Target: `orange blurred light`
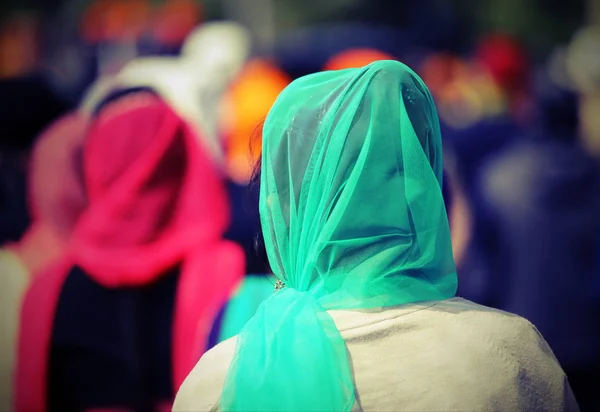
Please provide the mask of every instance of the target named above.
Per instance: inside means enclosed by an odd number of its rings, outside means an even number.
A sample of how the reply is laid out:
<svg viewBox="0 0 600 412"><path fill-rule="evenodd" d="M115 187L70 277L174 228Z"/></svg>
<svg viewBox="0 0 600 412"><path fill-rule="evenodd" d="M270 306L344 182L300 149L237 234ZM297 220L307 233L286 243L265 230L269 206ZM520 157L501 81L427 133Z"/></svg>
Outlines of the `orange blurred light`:
<svg viewBox="0 0 600 412"><path fill-rule="evenodd" d="M148 0L96 0L86 11L83 16L81 29L84 37L87 41L94 43L106 41L115 41L135 39L139 38L145 30L149 20L151 9Z"/></svg>
<svg viewBox="0 0 600 412"><path fill-rule="evenodd" d="M324 70L338 70L363 67L378 60L394 60L396 59L392 56L379 50L366 48L362 49L352 49L345 51L333 56L325 65Z"/></svg>
<svg viewBox="0 0 600 412"><path fill-rule="evenodd" d="M38 29L38 22L33 16L27 15L17 16L3 23L0 29L0 77L12 77L21 75L32 71L37 63L38 53L37 41Z"/></svg>
<svg viewBox="0 0 600 412"><path fill-rule="evenodd" d="M280 68L265 60L257 59L249 62L232 85L225 99L225 108L223 120L223 132L226 137L226 149L227 165L230 176L235 180L241 183L247 182L251 177L255 163L260 155L262 142L261 133L258 129L278 96L291 80Z"/></svg>
<svg viewBox="0 0 600 412"><path fill-rule="evenodd" d="M467 69L465 63L457 57L449 54L442 53L440 54L434 54L424 60L420 72L421 77L427 85L433 95L436 96L449 84L458 78L463 77Z"/></svg>

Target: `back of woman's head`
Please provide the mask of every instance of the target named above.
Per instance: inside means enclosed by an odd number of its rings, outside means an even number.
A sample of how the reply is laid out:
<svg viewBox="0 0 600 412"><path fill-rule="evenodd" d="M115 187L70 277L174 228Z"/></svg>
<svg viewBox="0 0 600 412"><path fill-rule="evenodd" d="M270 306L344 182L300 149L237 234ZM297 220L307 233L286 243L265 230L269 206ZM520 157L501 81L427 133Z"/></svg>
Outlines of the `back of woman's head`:
<svg viewBox="0 0 600 412"><path fill-rule="evenodd" d="M261 188L261 218L270 261L275 273L300 290L308 290L318 284L326 289L339 287L335 280L337 274L354 274L358 276L342 276L338 280L362 277L364 282L378 281L394 273L402 273L414 279L439 280L443 295L453 288L454 282L445 283L445 276L455 273L450 247L448 224L441 191L442 179L442 158L440 129L432 97L420 78L404 65L395 61L379 61L363 68L320 73L297 80L280 95L264 124ZM365 270L364 264L373 256L378 256L378 274Z"/></svg>
<svg viewBox="0 0 600 412"><path fill-rule="evenodd" d="M186 168L183 143L181 139L173 139L171 135L177 133L166 123L170 113L159 99L148 93L141 93L127 96L107 104L99 114L91 130L86 143L84 166L86 188L91 202L106 195L111 189L136 171L142 168L144 163L152 163L156 169L156 161L152 162L150 158L159 156L166 160L171 160L168 170L175 177L181 177ZM167 180L164 175L151 176L147 173L147 178L162 182ZM159 145L168 150L169 140L173 141L171 151L158 150ZM173 162L173 158L178 158L180 163Z"/></svg>
<svg viewBox="0 0 600 412"><path fill-rule="evenodd" d="M452 256L448 221L442 195L442 154L440 129L432 98L421 79L403 64L393 61L378 61L363 68L323 72L300 78L287 87L277 99L264 124L260 196L260 215L267 253L275 274L285 286L268 298L238 336L236 350L221 395L220 410L352 410L355 398L353 376L344 339L326 310L383 307L453 297L456 290L456 273Z"/></svg>
<svg viewBox="0 0 600 412"><path fill-rule="evenodd" d="M84 185L88 202L87 208L78 225L75 249L82 264L88 263L87 271L105 274L109 273L136 274L132 279L154 274L179 260L192 248L200 243L219 239L228 224L227 201L222 182L208 152L204 150L187 124L164 102L152 93L141 91L126 95L105 105L92 123L85 144L83 160Z"/></svg>

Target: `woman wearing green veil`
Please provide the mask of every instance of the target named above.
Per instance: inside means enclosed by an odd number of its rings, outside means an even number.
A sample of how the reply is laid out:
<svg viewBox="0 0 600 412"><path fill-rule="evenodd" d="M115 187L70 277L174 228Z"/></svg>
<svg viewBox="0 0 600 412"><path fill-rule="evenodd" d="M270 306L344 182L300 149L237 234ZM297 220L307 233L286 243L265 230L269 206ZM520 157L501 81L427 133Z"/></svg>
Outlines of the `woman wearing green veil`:
<svg viewBox="0 0 600 412"><path fill-rule="evenodd" d="M270 264L279 280L274 294L265 301L239 334L206 353L180 388L174 407L174 411L247 411L522 410L578 410L566 378L547 345L531 324L519 317L454 298L457 282L447 217L442 195L442 145L437 113L431 95L420 78L406 66L396 61L379 61L362 68L317 73L296 80L281 93L264 123L260 207L261 223Z"/></svg>

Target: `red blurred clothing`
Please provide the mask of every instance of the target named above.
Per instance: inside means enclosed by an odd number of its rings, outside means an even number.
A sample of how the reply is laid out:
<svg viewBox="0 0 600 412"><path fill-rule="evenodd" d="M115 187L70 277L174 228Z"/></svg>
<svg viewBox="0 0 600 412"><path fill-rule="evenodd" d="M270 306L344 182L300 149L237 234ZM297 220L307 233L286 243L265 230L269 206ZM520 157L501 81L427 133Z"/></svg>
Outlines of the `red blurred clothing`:
<svg viewBox="0 0 600 412"><path fill-rule="evenodd" d="M87 117L74 113L62 117L50 126L38 139L34 147L30 162L29 171L28 203L32 219L32 223L19 242L7 247L19 256L29 273L35 273L62 255L74 224L85 207L85 197L78 170L81 147L88 123Z"/></svg>
<svg viewBox="0 0 600 412"><path fill-rule="evenodd" d="M496 84L504 93L508 101L510 114L519 122L527 122L531 116L531 85L532 65L523 46L510 36L498 34L494 34L484 38L479 44L475 52L475 61L481 65L491 76Z"/></svg>
<svg viewBox="0 0 600 412"><path fill-rule="evenodd" d="M516 93L528 87L531 66L524 49L517 41L508 36L501 35L497 34L486 37L480 43L475 53L476 60L484 66L490 73L496 82L509 94Z"/></svg>
<svg viewBox="0 0 600 412"><path fill-rule="evenodd" d="M46 129L38 139L34 147L29 166L28 200L32 221L25 233L18 242L6 245L0 252L1 295L3 318L3 329L0 362L2 389L0 396L0 410L8 409L12 403L11 399L16 353L16 344L19 325L19 314L23 298L34 274L58 259L64 253L70 232L84 205L84 196L82 186L77 184L76 158L87 126L86 118L77 114L71 114L63 117Z"/></svg>
<svg viewBox="0 0 600 412"><path fill-rule="evenodd" d="M173 340L173 372L176 390L204 349L214 318L243 276L244 268L243 252L236 246L220 240L229 222L229 210L225 189L210 157L201 147L189 126L163 102L150 93L142 92L126 96L109 104L89 126L82 158L83 183L88 204L76 224L67 251L60 262L40 274L26 296L22 314L17 381L16 406L17 411L47 410L47 391L48 355L55 312L62 287L72 267L78 266L94 281L107 288L136 287L151 283L176 265L181 267L176 299Z"/></svg>

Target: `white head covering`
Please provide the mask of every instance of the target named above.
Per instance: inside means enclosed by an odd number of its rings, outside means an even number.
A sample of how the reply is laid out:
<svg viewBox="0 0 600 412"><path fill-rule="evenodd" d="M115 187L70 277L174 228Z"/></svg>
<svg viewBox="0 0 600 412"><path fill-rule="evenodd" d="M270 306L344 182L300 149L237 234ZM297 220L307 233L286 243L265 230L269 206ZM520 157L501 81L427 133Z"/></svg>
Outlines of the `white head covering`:
<svg viewBox="0 0 600 412"><path fill-rule="evenodd" d="M216 163L224 165L224 155L218 132L218 124L220 103L229 86L243 67L248 57L251 45L249 32L244 27L232 22L205 23L193 31L188 37L182 49L181 57L140 57L128 63L119 74L111 79L100 79L91 89L80 107L84 110L92 110L110 91L127 87L151 87L167 101L196 131L213 155Z"/></svg>
<svg viewBox="0 0 600 412"><path fill-rule="evenodd" d="M600 27L589 26L579 30L574 36L568 48L566 58L567 70L569 75L577 90L584 94L600 92L600 53L597 52L600 50Z"/></svg>

